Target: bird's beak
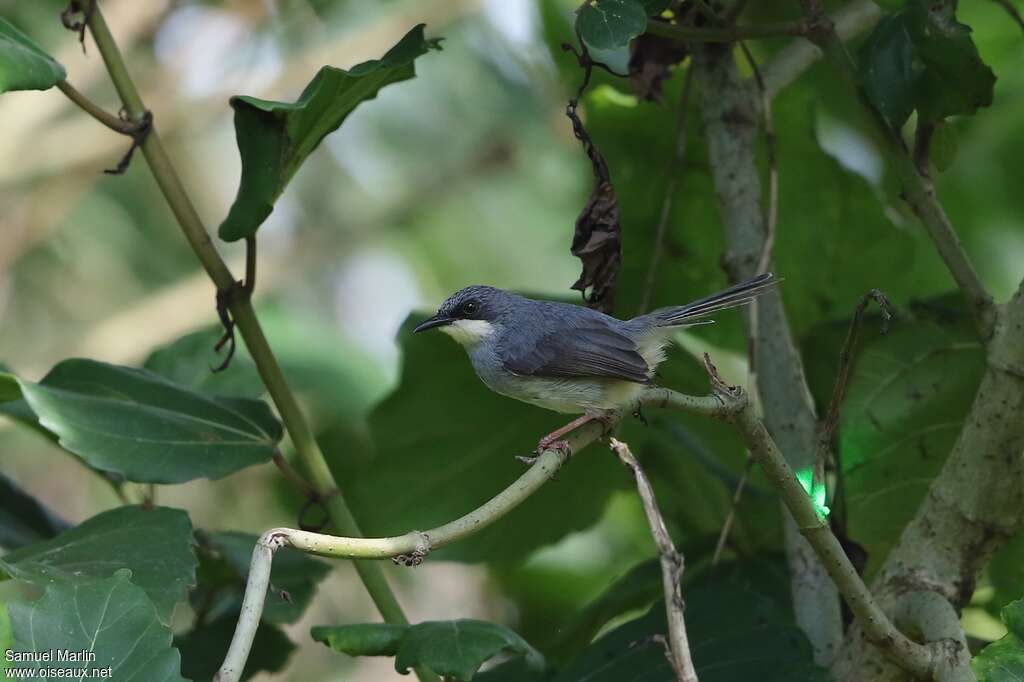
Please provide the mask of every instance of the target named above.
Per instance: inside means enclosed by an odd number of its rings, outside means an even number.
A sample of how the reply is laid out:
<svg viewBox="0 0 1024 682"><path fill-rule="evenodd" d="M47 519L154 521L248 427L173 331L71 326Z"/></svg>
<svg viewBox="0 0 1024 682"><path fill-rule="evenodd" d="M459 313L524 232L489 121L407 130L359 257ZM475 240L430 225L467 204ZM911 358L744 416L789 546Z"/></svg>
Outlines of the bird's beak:
<svg viewBox="0 0 1024 682"><path fill-rule="evenodd" d="M451 318L436 315L428 319L414 328L413 333L417 333L439 327L451 324L454 320Z"/></svg>

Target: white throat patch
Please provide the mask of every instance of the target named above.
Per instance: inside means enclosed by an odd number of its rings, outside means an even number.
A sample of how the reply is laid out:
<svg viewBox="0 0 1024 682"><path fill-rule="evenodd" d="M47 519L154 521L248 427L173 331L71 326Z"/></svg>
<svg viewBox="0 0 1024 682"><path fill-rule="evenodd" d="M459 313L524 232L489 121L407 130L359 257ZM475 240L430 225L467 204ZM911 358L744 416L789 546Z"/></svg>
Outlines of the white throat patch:
<svg viewBox="0 0 1024 682"><path fill-rule="evenodd" d="M494 326L489 322L482 320L472 320L465 319L461 320L457 320L448 325L443 326L438 329L451 337L463 346L473 346L494 333Z"/></svg>

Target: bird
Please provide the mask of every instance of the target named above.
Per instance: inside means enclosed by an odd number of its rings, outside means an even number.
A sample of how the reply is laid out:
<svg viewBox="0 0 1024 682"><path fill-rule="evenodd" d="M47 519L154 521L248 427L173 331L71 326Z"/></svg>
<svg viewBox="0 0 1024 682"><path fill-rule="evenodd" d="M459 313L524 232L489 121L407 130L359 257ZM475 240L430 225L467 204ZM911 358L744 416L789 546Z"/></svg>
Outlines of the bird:
<svg viewBox="0 0 1024 682"><path fill-rule="evenodd" d="M568 448L563 436L592 419L607 420L624 409L637 407L640 393L654 381L656 370L666 357L665 349L675 331L686 327L714 322L706 317L714 312L746 305L781 281L772 273L767 272L687 304L662 308L625 321L588 307L568 303L531 299L503 289L482 285L467 286L448 297L433 316L414 327L413 334L437 328L463 346L479 379L493 392L550 410L582 416L539 440L538 452L551 447Z"/></svg>

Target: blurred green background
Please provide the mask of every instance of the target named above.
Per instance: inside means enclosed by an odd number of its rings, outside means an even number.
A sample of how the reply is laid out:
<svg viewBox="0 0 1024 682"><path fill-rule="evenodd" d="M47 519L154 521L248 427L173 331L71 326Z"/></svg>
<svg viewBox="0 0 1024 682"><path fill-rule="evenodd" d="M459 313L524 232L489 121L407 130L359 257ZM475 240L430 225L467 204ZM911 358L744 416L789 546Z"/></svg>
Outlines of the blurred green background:
<svg viewBox="0 0 1024 682"><path fill-rule="evenodd" d="M573 222L591 186L590 169L563 113L579 76L556 45L567 39L572 3L528 0L306 0L197 2L106 0L104 10L186 186L209 228L216 228L235 195L240 167L227 97L235 93L291 101L322 63L345 67L381 54L416 23L425 22L429 36L445 36L444 51L417 60L418 78L389 88L358 110L305 164L261 230L257 303L272 344L307 403L337 470L354 472L371 462L367 416L398 382L401 359L395 336L410 311L431 309L448 293L467 284L483 283L566 299L580 265L569 253ZM54 91L5 94L0 103L0 359L23 377L37 379L62 358L81 356L122 364L141 364L152 351L216 322L212 287L198 267L141 157L122 178L102 174L125 152L126 140L105 130ZM888 201L880 160L831 93L830 74L818 69L777 101L782 191L779 269L790 282L785 293L798 334L848 314L859 292L878 285L902 305L949 290L952 284L917 225ZM513 625L529 639L595 596L617 576L652 553L641 512L623 477L609 498L597 497L589 530L550 538L552 546L489 564L430 561L414 570L390 571L411 620L480 617ZM958 149L953 166L938 180L941 196L987 284L1003 300L1019 281L1024 260L1024 195L1018 186L1024 150L1024 40L996 2L961 3L961 15L997 76L996 104L973 119L952 122ZM664 163L671 152L677 73L662 104L637 103L626 82L601 75L584 107L597 143L607 154L624 205L625 281L645 270L648 255L629 236L653 231L664 187ZM683 302L725 283L718 266L722 240L697 114L693 109L691 147L673 221L672 260L657 286L656 303ZM0 420L0 468L68 519L76 522L119 503L108 486L40 436ZM220 481L161 487L157 502L188 509L197 528L259 531L293 523L298 503L263 466ZM310 624L373 621L377 615L349 565L338 563L303 620L286 630L304 648L281 679L385 680L396 676L390 660L349 660L307 640ZM85 53L56 17L63 3L0 1L0 12L40 41L68 68L68 81L114 111L116 99L90 39ZM452 420L430 437L437 451L427 467L459 466L460 451L442 440L473 415L446 410L442 400L436 420ZM728 476L709 495L715 509L684 541L705 542L727 500ZM792 3L776 2L750 9L750 20L793 15ZM704 339L739 352L736 320ZM528 448L532 432L493 443L508 459ZM978 633L999 634L979 609L968 613ZM861 194L846 194L822 172L854 179ZM800 145L809 145L828 167L800 165ZM452 347L447 365L419 370L468 371ZM622 314L633 314L639 292L621 291ZM241 271L241 247L220 245L237 273ZM554 495L584 495L567 476ZM758 43L758 57L766 57L785 41ZM739 469L743 451L733 445L725 455ZM430 513L451 517L443 504Z"/></svg>

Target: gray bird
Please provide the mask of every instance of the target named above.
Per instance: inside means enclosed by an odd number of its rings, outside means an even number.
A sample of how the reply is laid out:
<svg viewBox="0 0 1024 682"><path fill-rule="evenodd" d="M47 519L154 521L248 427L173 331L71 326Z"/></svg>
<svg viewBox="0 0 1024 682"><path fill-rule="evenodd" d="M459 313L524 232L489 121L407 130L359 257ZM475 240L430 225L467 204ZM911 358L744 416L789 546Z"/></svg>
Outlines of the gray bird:
<svg viewBox="0 0 1024 682"><path fill-rule="evenodd" d="M663 308L629 320L620 320L590 308L566 303L533 300L495 287L476 285L459 290L442 304L435 315L413 329L415 333L437 328L465 347L477 376L494 392L558 412L585 415L541 440L540 449L551 446L564 434L591 419L600 418L626 408L632 409L645 386L651 384L658 365L665 359L665 348L674 332L684 327L711 322L705 316L717 311L744 305L779 282L772 273L766 273L686 305Z"/></svg>

